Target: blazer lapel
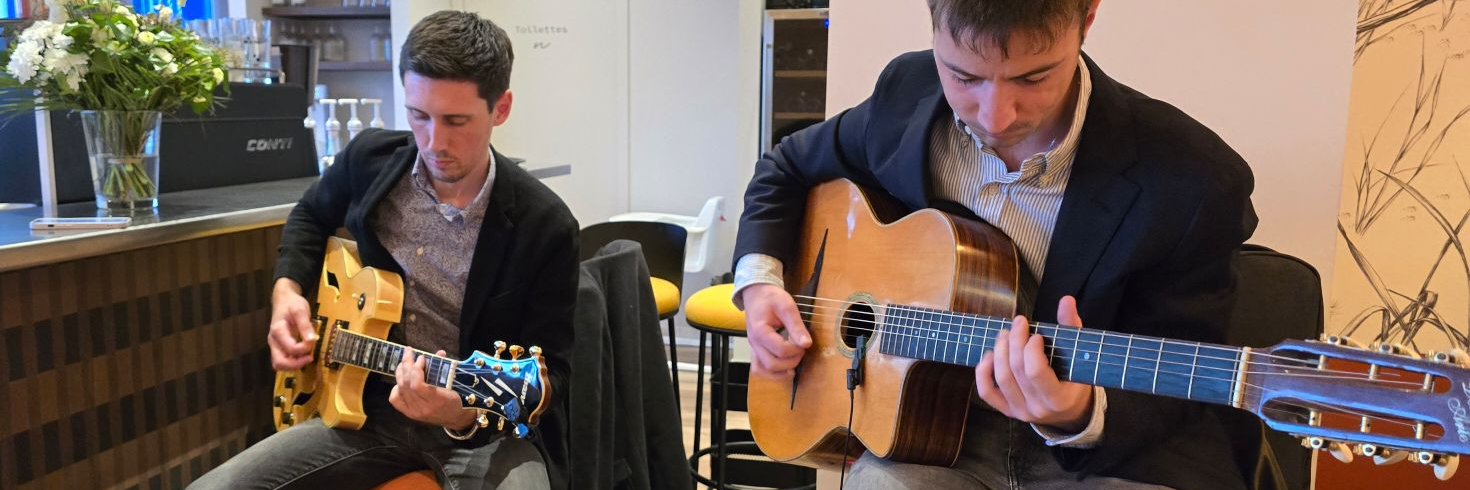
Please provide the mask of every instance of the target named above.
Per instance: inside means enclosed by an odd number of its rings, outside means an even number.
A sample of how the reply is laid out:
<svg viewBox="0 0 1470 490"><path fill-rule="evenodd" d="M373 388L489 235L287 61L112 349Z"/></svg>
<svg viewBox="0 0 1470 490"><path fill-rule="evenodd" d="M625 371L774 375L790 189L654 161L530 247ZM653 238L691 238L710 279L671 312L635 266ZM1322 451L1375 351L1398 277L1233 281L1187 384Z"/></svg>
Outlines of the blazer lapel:
<svg viewBox="0 0 1470 490"><path fill-rule="evenodd" d="M1114 237L1118 226L1133 204L1140 188L1123 173L1136 161L1136 150L1131 132L1132 118L1121 88L1084 55L1090 71L1093 87L1076 157L1059 212L1033 314L1041 321L1055 321L1056 306L1062 296L1078 294Z"/></svg>
<svg viewBox="0 0 1470 490"><path fill-rule="evenodd" d="M386 163L386 167L368 187L363 198L363 205L356 208L356 212L347 217L349 222L355 222L356 229L367 230L378 205L409 170L416 160L417 150L415 145L411 144L397 149ZM369 233L357 237L360 252L367 263L392 264L392 272L403 273L402 268L381 243L374 234Z"/></svg>
<svg viewBox="0 0 1470 490"><path fill-rule="evenodd" d="M932 193L929 183L929 169L930 164L929 141L934 121L942 115L952 114L937 82L934 93L920 100L906 127L896 150L880 165L875 168L874 173L888 193L902 202L910 209L914 210L929 207Z"/></svg>
<svg viewBox="0 0 1470 490"><path fill-rule="evenodd" d="M519 171L507 158L492 150L493 163L496 167L496 176L491 188L490 201L487 206L472 259L465 291L460 321L460 346L465 346L470 333L481 321L485 304L491 299L493 292L504 286L496 283L500 276L497 272L502 266L514 226L508 217L516 202L513 179L521 177L512 173Z"/></svg>

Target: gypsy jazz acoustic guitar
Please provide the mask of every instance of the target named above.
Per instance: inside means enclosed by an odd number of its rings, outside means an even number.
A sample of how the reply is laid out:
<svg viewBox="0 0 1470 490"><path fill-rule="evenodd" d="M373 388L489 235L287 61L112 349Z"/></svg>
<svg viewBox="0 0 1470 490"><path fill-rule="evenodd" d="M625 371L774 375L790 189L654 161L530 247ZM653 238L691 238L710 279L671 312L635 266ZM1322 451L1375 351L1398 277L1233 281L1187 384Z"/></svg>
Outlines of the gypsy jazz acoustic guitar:
<svg viewBox="0 0 1470 490"><path fill-rule="evenodd" d="M890 460L948 466L957 458L975 367L1016 310L1019 275L1015 248L1007 237L988 225L927 208L885 223L878 216L899 216L895 205L877 200L847 180L819 184L809 195L799 258L788 279L813 341L791 381L755 376L750 381L750 420L756 443L772 459L832 467L866 450ZM1287 341L1265 348L1236 347L1038 323L1032 329L1045 338L1053 369L1061 380L1224 405L1252 412L1272 428L1302 437L1305 444L1346 460L1356 453L1384 464L1408 460L1431 466L1437 477L1448 480L1470 446L1470 358L1460 350L1423 356L1393 343L1364 347L1342 337ZM851 433L859 443L843 451L851 409ZM885 261L884 267L870 267L876 257Z"/></svg>

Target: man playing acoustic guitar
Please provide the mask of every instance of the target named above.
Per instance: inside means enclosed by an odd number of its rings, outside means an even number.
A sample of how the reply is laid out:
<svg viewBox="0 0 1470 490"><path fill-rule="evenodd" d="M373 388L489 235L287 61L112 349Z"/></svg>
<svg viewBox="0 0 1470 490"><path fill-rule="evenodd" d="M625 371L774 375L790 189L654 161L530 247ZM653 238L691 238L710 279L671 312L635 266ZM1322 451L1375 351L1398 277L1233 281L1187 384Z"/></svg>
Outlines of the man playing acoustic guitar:
<svg viewBox="0 0 1470 490"><path fill-rule="evenodd" d="M470 13L445 11L430 15L414 26L403 44L399 66L411 132L367 130L352 141L292 211L284 228L277 267L268 341L275 370L296 370L312 362L316 339L303 286L316 287L327 238L344 225L356 239L364 265L399 273L406 285L401 324L392 331L396 342L442 356L462 357L474 351L493 352L495 341L543 348L553 386L565 386L577 282L577 224L563 201L529 174L490 147L491 130L507 120L513 101L508 85L513 57L507 33L491 22ZM391 384L369 382L363 397L368 422L358 431L330 429L314 418L267 437L196 482L194 488L366 488L412 470L430 468L446 488L549 488L548 465L556 465L561 426L546 419L527 441L478 427L475 411L464 409L453 391L424 383L425 358L411 359L407 348Z"/></svg>
<svg viewBox="0 0 1470 490"><path fill-rule="evenodd" d="M886 66L869 100L785 139L759 161L748 189L736 247L736 301L744 306L754 375L787 379L796 375L812 339L782 276L796 253L808 189L839 177L888 194L909 210L949 206L970 212L1009 235L1035 283L1033 308L1016 311L1033 319L1081 327L1082 322L1127 333L1221 343L1234 298L1234 255L1258 222L1249 199L1254 180L1245 162L1213 132L1172 106L1139 93L1108 77L1080 48L1095 17L1100 0L929 0L933 23L933 50L902 55ZM1199 403L1059 381L1044 353L1043 337L1028 333L1028 318L1018 315L974 371L978 399L967 423L959 460L950 468L892 462L865 453L847 476L854 488L1123 488L1242 489L1246 481L1232 462L1230 438L1219 419Z"/></svg>

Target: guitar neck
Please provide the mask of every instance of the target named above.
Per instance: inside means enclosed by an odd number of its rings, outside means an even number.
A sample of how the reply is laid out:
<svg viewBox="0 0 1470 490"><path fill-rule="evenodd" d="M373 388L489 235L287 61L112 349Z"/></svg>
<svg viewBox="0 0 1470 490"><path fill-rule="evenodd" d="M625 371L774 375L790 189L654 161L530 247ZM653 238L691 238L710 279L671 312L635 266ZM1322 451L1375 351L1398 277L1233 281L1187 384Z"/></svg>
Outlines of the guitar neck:
<svg viewBox="0 0 1470 490"><path fill-rule="evenodd" d="M1241 348L1033 322L1031 331L1046 338L1046 353L1059 380L1235 406L1247 351ZM888 305L879 328L882 333L878 351L885 354L971 367L976 366L986 352L993 350L998 331L1010 328L1011 320L1004 318L979 316L914 306Z"/></svg>
<svg viewBox="0 0 1470 490"><path fill-rule="evenodd" d="M327 361L350 365L391 376L395 375L395 369L402 360L405 349L415 352L415 359L419 356L427 357L425 369L425 382L447 388L452 388L451 381L456 361L380 339L367 336L347 330L338 329L334 334L327 355Z"/></svg>

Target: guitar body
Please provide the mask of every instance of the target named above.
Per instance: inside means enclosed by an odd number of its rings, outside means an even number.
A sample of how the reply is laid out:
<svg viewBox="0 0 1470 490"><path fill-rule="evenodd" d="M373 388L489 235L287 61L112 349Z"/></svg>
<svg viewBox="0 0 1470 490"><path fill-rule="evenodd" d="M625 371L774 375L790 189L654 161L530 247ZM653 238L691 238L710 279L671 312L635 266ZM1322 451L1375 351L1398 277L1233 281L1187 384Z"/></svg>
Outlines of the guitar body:
<svg viewBox="0 0 1470 490"><path fill-rule="evenodd" d="M328 241L317 297L318 310L313 319L318 338L311 363L296 371L277 372L273 397L274 423L279 431L319 414L326 426L358 430L367 420L362 405L362 393L370 370L323 361L328 348L334 343L339 328L377 339L386 339L391 327L400 320L403 296L402 280L397 274L372 268L364 268L358 256L355 243L332 236Z"/></svg>
<svg viewBox="0 0 1470 490"><path fill-rule="evenodd" d="M792 382L753 375L749 383L750 421L757 444L772 459L822 467L841 465L849 411L846 371L852 366L856 342L852 336L870 329L872 313L886 304L905 304L962 312L1008 317L1015 313L1019 272L1015 247L1004 234L984 223L958 218L927 208L887 224L881 220L879 211L903 208L876 198L846 179L821 184L810 191L797 266L789 269L786 283L793 293L816 277L817 289L802 294L830 300L816 300L807 319L813 343L803 358L793 403ZM852 431L858 440L850 455L860 455L864 447L879 457L900 462L948 466L957 458L974 383L973 369L878 353L879 335L869 339L861 384L852 395Z"/></svg>

